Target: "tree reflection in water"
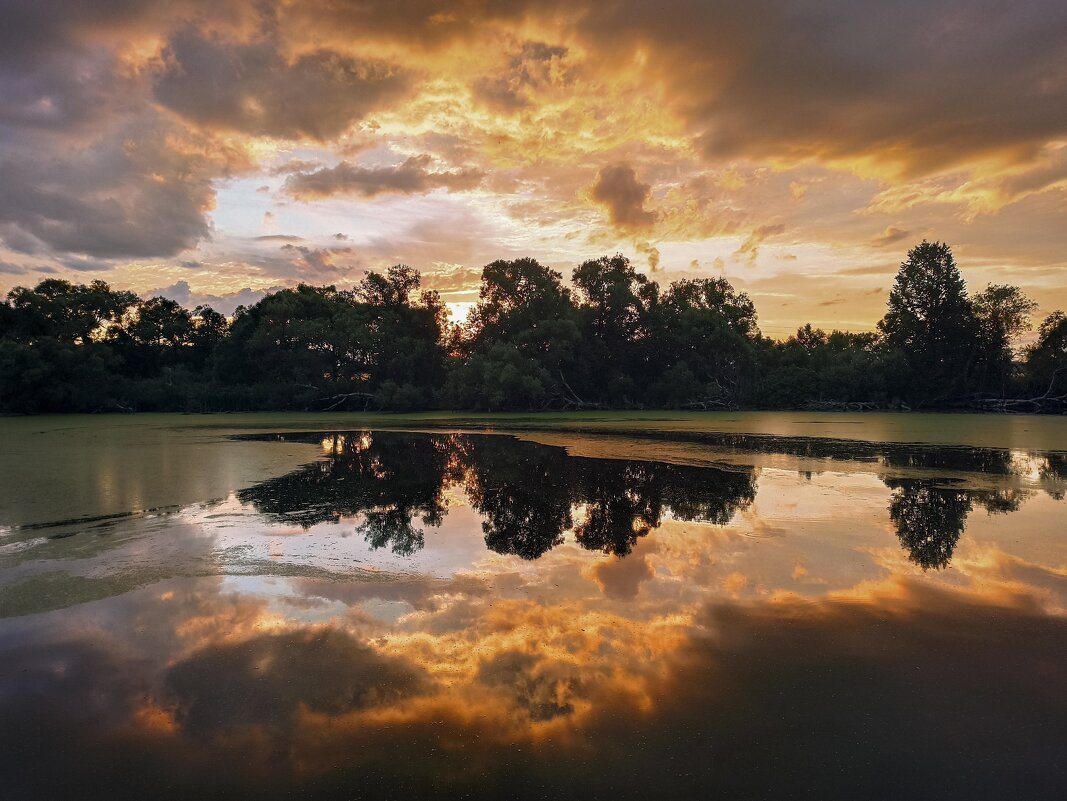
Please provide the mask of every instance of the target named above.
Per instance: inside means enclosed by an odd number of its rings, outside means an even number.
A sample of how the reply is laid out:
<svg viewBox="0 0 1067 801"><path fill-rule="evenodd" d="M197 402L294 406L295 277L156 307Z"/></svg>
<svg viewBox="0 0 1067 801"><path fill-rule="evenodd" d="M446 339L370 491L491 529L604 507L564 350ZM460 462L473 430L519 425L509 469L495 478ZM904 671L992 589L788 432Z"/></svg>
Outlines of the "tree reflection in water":
<svg viewBox="0 0 1067 801"><path fill-rule="evenodd" d="M908 553L910 560L925 569L939 569L947 567L960 537L964 530L967 516L972 507L970 493L960 489L939 487L933 480L887 479L886 484L894 490L889 508L890 516L901 544Z"/></svg>
<svg viewBox="0 0 1067 801"><path fill-rule="evenodd" d="M573 527L576 541L585 548L623 556L628 555L639 537L660 526L666 513L679 520L727 524L737 511L748 506L756 495L756 472L752 467L735 470L681 466L657 462L604 459L568 456L563 448L535 444L497 436L465 436L462 449L468 467L464 488L474 508L485 516L483 527L487 546L494 551L533 560L563 541L563 532ZM576 509L585 513L575 526Z"/></svg>
<svg viewBox="0 0 1067 801"><path fill-rule="evenodd" d="M424 547L424 532L412 523L416 517L427 527L439 527L446 512L443 495L447 477L451 475L449 461L453 453L446 438L403 433L375 436L357 433L331 434L322 441L329 457L281 477L263 482L238 493L239 500L274 518L309 528L315 524L360 515L364 518L358 529L373 548L389 547L396 553L407 556Z"/></svg>
<svg viewBox="0 0 1067 801"><path fill-rule="evenodd" d="M502 436L381 432L284 437L289 440L323 441L329 458L239 492L238 498L277 520L309 526L348 517L363 516L357 529L374 549L389 546L396 554L409 555L423 547L426 534L412 522L417 518L427 527L439 526L447 512L443 495L453 487L462 487L471 505L481 516L486 545L495 552L534 560L564 541L564 532L574 529L576 541L587 549L626 556L640 537L660 526L666 514L682 520L727 524L737 510L749 506L756 494L756 472L751 467L735 470L568 456L563 448L519 441ZM583 511L576 526L576 511Z"/></svg>
<svg viewBox="0 0 1067 801"><path fill-rule="evenodd" d="M584 548L623 557L631 552L638 539L660 526L665 518L725 525L756 498L757 470L753 467L696 467L661 462L569 456L563 447L543 445L498 435L383 432L352 432L332 434L269 435L273 438L323 443L328 458L239 492L239 499L273 518L305 527L346 517L362 517L356 528L374 549L388 547L395 553L408 556L425 546L425 527L439 527L447 511L444 495L453 488L462 488L473 510L481 514L486 546L492 551L533 561L564 541L565 532L573 530L576 542ZM965 488L956 481L934 477L901 478L900 471L941 469L1011 476L1014 469L1007 451L953 448L945 452L911 452L899 446L888 446L876 457L886 471L881 480L893 491L888 512L901 544L913 562L925 570L946 568L976 504L995 514L1015 511L1029 492L1016 488L996 490ZM1061 498L1065 464L1062 454L1045 455L1037 470L1050 495ZM805 443L803 456L820 457L820 445L816 441ZM828 442L828 458L840 458L840 443ZM764 453L769 445L761 440L757 449Z"/></svg>

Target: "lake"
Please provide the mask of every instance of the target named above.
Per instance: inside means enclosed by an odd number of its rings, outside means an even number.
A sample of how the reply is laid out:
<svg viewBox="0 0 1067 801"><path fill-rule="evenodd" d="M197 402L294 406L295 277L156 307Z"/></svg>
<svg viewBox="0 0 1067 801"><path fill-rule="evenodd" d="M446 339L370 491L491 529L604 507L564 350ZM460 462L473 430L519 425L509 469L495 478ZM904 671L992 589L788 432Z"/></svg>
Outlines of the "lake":
<svg viewBox="0 0 1067 801"><path fill-rule="evenodd" d="M5 799L121 798L562 798L1061 799L1067 792L1067 418L900 414L646 414L565 415L246 415L0 418L0 753Z"/></svg>

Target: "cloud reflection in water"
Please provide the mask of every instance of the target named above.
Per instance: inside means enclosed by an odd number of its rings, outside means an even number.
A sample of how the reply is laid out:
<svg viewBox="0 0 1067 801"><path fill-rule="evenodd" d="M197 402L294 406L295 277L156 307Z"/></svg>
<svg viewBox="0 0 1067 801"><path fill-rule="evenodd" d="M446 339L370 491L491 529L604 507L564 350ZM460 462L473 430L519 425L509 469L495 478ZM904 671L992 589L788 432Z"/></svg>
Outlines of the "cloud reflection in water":
<svg viewBox="0 0 1067 801"><path fill-rule="evenodd" d="M565 450L499 436L378 433L330 438L325 459L238 493L239 506L189 510L140 541L129 534L109 555L120 561L162 537L215 543L216 558L241 539L283 538L277 569L196 576L173 567L171 577L61 612L7 618L0 628L0 760L11 797L285 797L666 797L855 797L1055 797L1067 779L1058 756L1066 716L1067 644L1062 541L1041 534L1037 523L1060 510L1053 494L1034 495L916 472L909 478L863 474L789 475L789 471L572 457ZM286 574L285 561L354 529L338 554L383 555L379 575L327 571ZM1004 529L1008 514L1037 541L1038 559ZM437 572L415 569L438 550L451 552Z"/></svg>

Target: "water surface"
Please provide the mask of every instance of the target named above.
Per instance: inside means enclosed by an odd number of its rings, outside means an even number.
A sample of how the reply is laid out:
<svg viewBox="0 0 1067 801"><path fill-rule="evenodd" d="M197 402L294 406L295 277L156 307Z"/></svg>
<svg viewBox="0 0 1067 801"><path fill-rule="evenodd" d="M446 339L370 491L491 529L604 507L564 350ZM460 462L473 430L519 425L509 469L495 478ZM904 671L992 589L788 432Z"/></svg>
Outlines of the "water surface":
<svg viewBox="0 0 1067 801"><path fill-rule="evenodd" d="M1 420L0 593L0 755L8 798L260 797L685 798L1061 798L1067 787L1062 751L1067 738L1067 543L1064 533L1067 456L1058 448L1065 421L1029 418L875 416L866 428L862 417L603 416L566 418L368 419L280 416Z"/></svg>

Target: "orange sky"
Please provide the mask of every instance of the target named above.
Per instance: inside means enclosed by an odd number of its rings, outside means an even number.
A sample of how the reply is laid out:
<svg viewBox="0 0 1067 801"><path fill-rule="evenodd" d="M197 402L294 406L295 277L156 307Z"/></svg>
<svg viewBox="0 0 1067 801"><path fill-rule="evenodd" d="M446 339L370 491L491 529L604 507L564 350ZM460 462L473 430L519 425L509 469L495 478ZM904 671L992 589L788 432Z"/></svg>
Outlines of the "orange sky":
<svg viewBox="0 0 1067 801"><path fill-rule="evenodd" d="M53 275L166 294L189 305L209 301L224 311L296 281L351 286L367 270L408 262L457 309L474 299L480 267L491 259L531 255L567 274L580 260L621 250L660 280L723 274L754 297L764 333L781 337L808 320L826 327L870 329L881 315L895 268L910 246L925 237L950 242L972 287L1015 282L1040 303L1039 315L1067 306L1067 37L1067 6L1055 0L1010 4L970 0L910 0L888 4L850 0L606 2L285 0L271 4L240 0L102 0L92 3L0 0L0 290Z"/></svg>

